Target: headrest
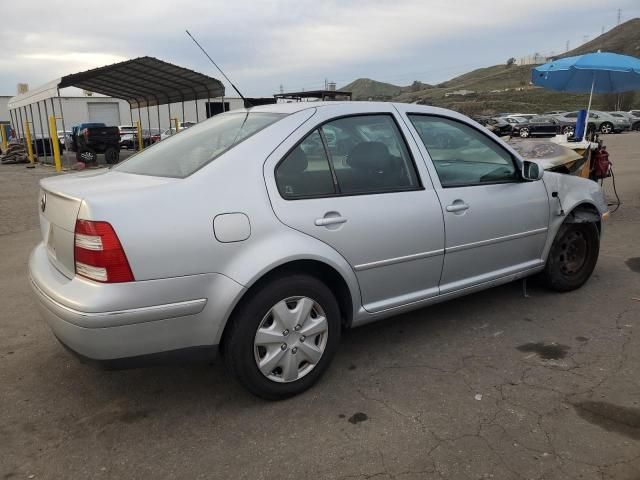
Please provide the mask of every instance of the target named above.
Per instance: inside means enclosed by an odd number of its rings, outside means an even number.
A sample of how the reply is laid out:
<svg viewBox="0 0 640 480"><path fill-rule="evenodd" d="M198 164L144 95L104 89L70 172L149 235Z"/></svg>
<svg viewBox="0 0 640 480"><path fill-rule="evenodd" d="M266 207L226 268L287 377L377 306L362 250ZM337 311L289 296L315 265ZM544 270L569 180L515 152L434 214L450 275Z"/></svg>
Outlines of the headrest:
<svg viewBox="0 0 640 480"><path fill-rule="evenodd" d="M282 166L278 169L280 173L287 175L292 175L299 174L303 172L307 169L308 163L306 155L300 146L298 146L291 152L281 165Z"/></svg>
<svg viewBox="0 0 640 480"><path fill-rule="evenodd" d="M373 141L375 142L363 142L356 145L350 152L347 158L347 163L351 168L370 171L383 171L388 167L390 156L389 150L385 144L381 142Z"/></svg>

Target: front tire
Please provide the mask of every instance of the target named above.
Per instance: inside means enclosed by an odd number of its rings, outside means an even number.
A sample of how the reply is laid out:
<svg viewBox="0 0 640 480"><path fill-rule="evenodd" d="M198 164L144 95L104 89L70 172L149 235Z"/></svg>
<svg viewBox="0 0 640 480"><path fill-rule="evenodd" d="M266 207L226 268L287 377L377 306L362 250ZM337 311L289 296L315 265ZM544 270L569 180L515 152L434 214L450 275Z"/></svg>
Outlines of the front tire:
<svg viewBox="0 0 640 480"><path fill-rule="evenodd" d="M574 290L580 287L589 279L596 265L599 253L599 233L597 227L594 223L568 223L561 226L552 245L546 264L541 276L544 284L549 288L556 291L563 292Z"/></svg>
<svg viewBox="0 0 640 480"><path fill-rule="evenodd" d="M609 122L605 122L601 124L600 128L600 132L603 134L608 134L612 133L614 129L612 124Z"/></svg>
<svg viewBox="0 0 640 480"><path fill-rule="evenodd" d="M337 350L341 332L341 318L339 306L330 289L316 278L301 273L278 277L247 295L230 320L229 330L225 336L223 348L226 366L238 382L256 396L270 400L278 400L296 395L310 388L322 375L329 365Z"/></svg>
<svg viewBox="0 0 640 480"><path fill-rule="evenodd" d="M525 127L522 127L519 132L519 136L522 138L528 138L530 135L529 129Z"/></svg>

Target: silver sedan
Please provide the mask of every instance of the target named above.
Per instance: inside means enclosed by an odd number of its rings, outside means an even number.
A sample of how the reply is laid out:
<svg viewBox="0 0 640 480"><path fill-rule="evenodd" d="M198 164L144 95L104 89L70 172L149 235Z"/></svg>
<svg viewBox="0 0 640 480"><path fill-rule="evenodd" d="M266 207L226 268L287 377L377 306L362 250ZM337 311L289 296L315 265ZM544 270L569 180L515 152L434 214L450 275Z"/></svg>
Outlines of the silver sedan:
<svg viewBox="0 0 640 480"><path fill-rule="evenodd" d="M308 388L318 380L336 354L342 330L538 273L547 287L560 291L573 290L586 282L595 267L607 205L598 184L581 178L544 171L537 164L523 160L510 146L467 117L446 110L415 105L383 103L347 102L270 105L218 115L151 147L110 169L42 179L39 203L42 241L33 251L29 264L32 287L45 319L60 342L82 358L105 366L122 367L187 357L209 358L219 351L236 379L254 394L270 399L288 397Z"/></svg>

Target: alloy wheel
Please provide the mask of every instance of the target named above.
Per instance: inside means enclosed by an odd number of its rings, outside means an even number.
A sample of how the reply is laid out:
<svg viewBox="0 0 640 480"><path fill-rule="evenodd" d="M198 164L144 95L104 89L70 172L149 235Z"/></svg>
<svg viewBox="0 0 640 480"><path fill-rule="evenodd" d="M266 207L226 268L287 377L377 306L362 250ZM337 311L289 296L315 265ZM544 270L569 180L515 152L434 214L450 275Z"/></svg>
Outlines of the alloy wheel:
<svg viewBox="0 0 640 480"><path fill-rule="evenodd" d="M91 152L87 151L83 151L80 155L80 156L85 163L92 163L94 160L95 162L95 154L94 154Z"/></svg>
<svg viewBox="0 0 640 480"><path fill-rule="evenodd" d="M328 323L325 312L318 302L308 297L289 297L275 304L263 318L259 326L254 339L254 356L256 364L261 373L270 380L277 382L286 383L296 381L311 372L320 361L327 345L328 333Z"/></svg>
<svg viewBox="0 0 640 480"><path fill-rule="evenodd" d="M529 137L529 130L526 128L521 128L519 133L520 137L525 138Z"/></svg>
<svg viewBox="0 0 640 480"><path fill-rule="evenodd" d="M611 125L607 123L605 123L601 125L600 129L601 133L606 134L607 134L611 133L613 129Z"/></svg>

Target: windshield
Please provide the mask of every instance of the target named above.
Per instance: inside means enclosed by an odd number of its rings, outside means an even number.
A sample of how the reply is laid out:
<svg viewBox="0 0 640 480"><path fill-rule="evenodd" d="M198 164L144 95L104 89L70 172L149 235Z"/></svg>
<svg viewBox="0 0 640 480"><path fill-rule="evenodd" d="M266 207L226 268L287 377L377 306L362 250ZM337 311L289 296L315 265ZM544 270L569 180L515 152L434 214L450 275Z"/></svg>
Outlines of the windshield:
<svg viewBox="0 0 640 480"><path fill-rule="evenodd" d="M234 112L217 115L213 118L177 133L131 157L114 169L123 172L146 175L180 178L185 178L201 168L228 150L255 133L282 118L285 114L259 112Z"/></svg>

